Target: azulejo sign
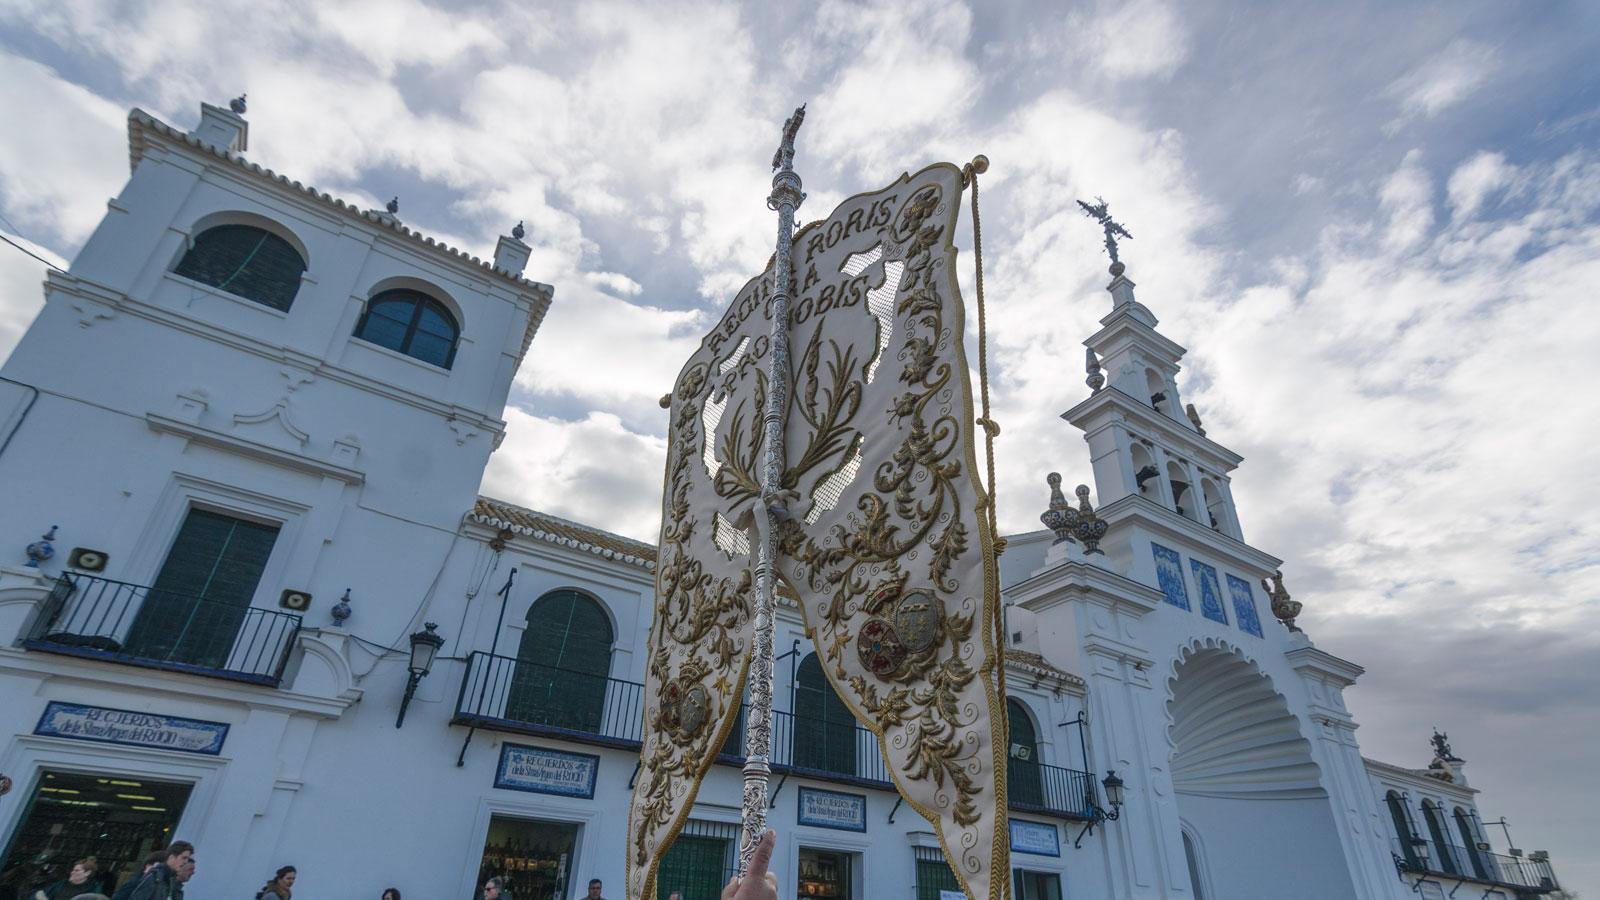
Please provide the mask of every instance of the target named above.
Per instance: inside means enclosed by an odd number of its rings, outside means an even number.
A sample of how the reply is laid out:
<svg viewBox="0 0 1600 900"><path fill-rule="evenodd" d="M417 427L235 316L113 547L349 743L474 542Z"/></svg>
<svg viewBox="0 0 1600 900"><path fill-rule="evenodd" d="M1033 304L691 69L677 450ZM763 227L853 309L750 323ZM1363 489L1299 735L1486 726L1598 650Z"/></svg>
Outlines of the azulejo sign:
<svg viewBox="0 0 1600 900"><path fill-rule="evenodd" d="M798 824L859 832L866 832L866 796L801 787L798 791Z"/></svg>
<svg viewBox="0 0 1600 900"><path fill-rule="evenodd" d="M586 799L594 798L599 760L599 756L559 751L525 745L507 744L503 746L494 787Z"/></svg>
<svg viewBox="0 0 1600 900"><path fill-rule="evenodd" d="M224 723L51 701L47 706L33 733L38 735L213 755L219 755L230 726Z"/></svg>
<svg viewBox="0 0 1600 900"><path fill-rule="evenodd" d="M1009 819L1010 845L1013 852L1060 857L1059 835L1056 827L1052 824L1013 819Z"/></svg>

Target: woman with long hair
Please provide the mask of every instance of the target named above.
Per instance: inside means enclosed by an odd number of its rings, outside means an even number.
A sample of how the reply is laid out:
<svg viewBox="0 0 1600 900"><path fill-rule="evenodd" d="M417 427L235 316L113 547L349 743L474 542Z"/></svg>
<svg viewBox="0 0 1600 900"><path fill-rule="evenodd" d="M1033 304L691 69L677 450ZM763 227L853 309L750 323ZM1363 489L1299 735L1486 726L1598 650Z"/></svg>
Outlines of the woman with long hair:
<svg viewBox="0 0 1600 900"><path fill-rule="evenodd" d="M293 866L283 866L277 870L274 876L255 896L255 900L290 900L292 893L292 888L297 878L297 869Z"/></svg>

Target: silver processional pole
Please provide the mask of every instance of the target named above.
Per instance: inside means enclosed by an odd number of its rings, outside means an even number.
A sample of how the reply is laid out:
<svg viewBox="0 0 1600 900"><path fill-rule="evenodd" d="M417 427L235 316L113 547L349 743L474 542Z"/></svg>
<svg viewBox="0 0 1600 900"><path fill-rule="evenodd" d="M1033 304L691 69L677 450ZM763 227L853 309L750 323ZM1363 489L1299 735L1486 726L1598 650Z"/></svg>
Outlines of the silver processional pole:
<svg viewBox="0 0 1600 900"><path fill-rule="evenodd" d="M782 476L785 465L784 430L789 391L789 292L794 215L804 198L801 179L793 169L794 141L805 112L803 104L785 123L781 144L773 160L774 172L768 206L779 214L771 296L769 394L763 422L767 449L760 516L764 516L756 575L755 637L748 679L750 703L746 734L746 762L744 767L743 828L741 837L739 871L744 876L759 839L765 831L772 746L775 596L779 525L789 515L782 502Z"/></svg>

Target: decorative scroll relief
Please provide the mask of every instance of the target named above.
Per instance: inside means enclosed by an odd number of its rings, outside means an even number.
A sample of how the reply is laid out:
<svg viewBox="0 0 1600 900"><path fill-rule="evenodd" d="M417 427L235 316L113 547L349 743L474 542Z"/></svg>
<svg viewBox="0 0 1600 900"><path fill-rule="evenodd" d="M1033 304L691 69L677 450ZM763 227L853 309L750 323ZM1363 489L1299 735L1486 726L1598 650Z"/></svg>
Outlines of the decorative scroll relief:
<svg viewBox="0 0 1600 900"><path fill-rule="evenodd" d="M795 236L790 310L791 384L783 478L791 518L780 526L782 585L796 596L829 678L861 722L878 735L889 769L909 804L936 826L954 870L974 897L995 899L1008 895L1003 705L997 691L997 575L977 481L972 402L952 239L962 192L961 171L943 163L851 200ZM747 526L756 516L766 453L761 424L768 388L771 271L747 284L679 376L673 396L656 607L646 682L643 764L630 815L628 896L654 895L654 868L687 816L699 783L735 722L751 643L753 540L733 541L731 526Z"/></svg>

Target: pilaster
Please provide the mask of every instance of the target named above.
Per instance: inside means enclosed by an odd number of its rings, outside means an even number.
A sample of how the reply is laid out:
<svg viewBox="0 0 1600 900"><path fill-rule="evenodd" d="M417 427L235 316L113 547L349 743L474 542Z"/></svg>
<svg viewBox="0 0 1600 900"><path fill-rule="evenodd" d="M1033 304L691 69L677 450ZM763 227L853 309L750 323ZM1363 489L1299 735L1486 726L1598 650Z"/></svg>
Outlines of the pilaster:
<svg viewBox="0 0 1600 900"><path fill-rule="evenodd" d="M1386 876L1393 868L1388 842L1381 828L1383 821L1355 735L1356 725L1344 702L1342 692L1365 671L1360 666L1317 649L1302 632L1291 637L1298 645L1283 654L1303 680L1309 700L1306 710L1312 721L1309 731L1315 757L1324 770L1324 781L1339 824L1338 834L1358 900L1377 900L1395 897L1397 881Z"/></svg>

